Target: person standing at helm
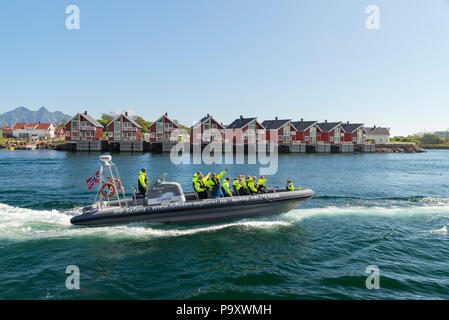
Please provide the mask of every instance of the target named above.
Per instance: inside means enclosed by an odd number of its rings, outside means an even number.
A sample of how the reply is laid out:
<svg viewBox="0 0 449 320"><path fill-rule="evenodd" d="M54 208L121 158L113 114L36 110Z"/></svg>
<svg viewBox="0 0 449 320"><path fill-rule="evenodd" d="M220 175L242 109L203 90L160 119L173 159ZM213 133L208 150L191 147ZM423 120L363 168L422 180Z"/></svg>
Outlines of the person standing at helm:
<svg viewBox="0 0 449 320"><path fill-rule="evenodd" d="M228 176L222 183L221 190L225 198L226 197L232 197L232 193L230 189L230 179Z"/></svg>
<svg viewBox="0 0 449 320"><path fill-rule="evenodd" d="M146 169L144 168L142 168L139 174L138 181L138 186L139 194L142 196L143 200L143 204L145 207L145 197L147 186L146 181L147 183L146 174Z"/></svg>
<svg viewBox="0 0 449 320"><path fill-rule="evenodd" d="M295 189L291 181L292 180L287 180L286 190L289 191L294 191Z"/></svg>

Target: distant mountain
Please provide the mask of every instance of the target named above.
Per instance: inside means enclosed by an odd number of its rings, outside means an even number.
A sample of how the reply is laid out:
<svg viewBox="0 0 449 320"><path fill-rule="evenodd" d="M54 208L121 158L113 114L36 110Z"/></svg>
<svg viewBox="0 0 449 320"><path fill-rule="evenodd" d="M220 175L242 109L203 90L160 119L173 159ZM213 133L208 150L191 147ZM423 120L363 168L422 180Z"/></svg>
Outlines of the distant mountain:
<svg viewBox="0 0 449 320"><path fill-rule="evenodd" d="M46 123L53 123L60 122L64 119L68 120L72 118L72 116L63 113L59 111L52 112L48 111L45 107L41 107L38 111L32 111L24 107L19 107L15 109L1 114L0 115L0 126L8 126L12 125L17 122L30 122L35 123L39 122Z"/></svg>

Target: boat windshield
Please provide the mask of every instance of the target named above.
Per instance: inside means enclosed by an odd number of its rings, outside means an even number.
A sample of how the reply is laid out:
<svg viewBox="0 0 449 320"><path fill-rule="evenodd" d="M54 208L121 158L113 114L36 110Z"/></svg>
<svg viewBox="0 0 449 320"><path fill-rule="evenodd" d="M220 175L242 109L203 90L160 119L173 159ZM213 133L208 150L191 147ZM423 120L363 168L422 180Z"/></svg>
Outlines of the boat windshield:
<svg viewBox="0 0 449 320"><path fill-rule="evenodd" d="M152 188L151 187L162 183L166 181L166 177L167 175L168 174L164 173L163 174L157 177L152 179L148 184L148 188Z"/></svg>

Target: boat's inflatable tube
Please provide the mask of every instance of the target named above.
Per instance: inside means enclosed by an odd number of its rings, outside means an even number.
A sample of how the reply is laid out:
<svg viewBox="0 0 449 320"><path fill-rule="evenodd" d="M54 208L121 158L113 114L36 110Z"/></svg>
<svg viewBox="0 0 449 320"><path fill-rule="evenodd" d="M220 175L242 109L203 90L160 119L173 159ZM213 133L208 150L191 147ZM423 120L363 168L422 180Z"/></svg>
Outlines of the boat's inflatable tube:
<svg viewBox="0 0 449 320"><path fill-rule="evenodd" d="M158 223L195 223L230 220L283 213L293 209L313 196L313 191L309 189L293 191L276 190L265 194L261 194L223 198L200 200L185 200L194 198L194 194L181 194L183 198L176 198L181 195L174 189L169 202L151 205L142 206L142 199L127 199L121 201L121 207L116 203L111 202L108 207L100 211L94 206L86 207L83 211L84 213L71 219L71 223L77 225L107 225L139 222ZM161 195L162 199L169 196Z"/></svg>

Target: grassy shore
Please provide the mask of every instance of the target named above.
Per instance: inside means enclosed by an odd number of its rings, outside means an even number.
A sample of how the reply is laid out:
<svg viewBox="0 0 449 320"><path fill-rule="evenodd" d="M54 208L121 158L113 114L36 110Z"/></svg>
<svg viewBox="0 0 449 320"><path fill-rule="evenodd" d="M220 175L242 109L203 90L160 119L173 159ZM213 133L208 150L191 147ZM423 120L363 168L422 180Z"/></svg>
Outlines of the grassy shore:
<svg viewBox="0 0 449 320"><path fill-rule="evenodd" d="M425 144L420 146L423 148L426 149L449 149L449 144Z"/></svg>

